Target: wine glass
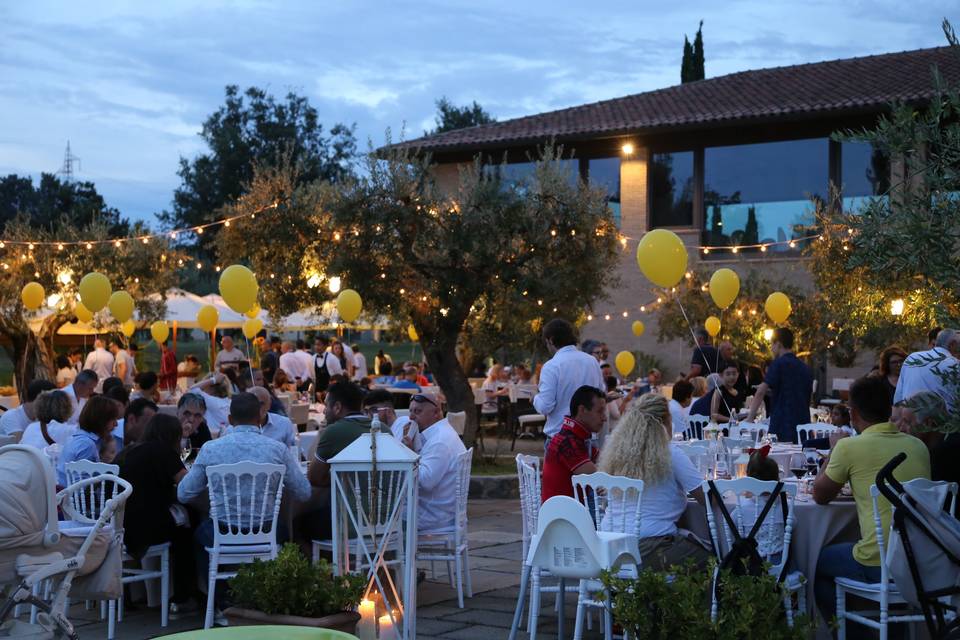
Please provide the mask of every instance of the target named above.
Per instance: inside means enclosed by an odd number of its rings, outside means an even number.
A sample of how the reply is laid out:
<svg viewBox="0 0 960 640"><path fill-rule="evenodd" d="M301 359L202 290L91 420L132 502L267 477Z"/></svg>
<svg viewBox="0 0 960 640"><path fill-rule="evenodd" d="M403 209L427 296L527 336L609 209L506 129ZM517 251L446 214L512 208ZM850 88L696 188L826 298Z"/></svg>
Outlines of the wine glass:
<svg viewBox="0 0 960 640"><path fill-rule="evenodd" d="M189 439L182 439L181 442L180 453L181 461L185 463L190 456L192 452L192 447Z"/></svg>
<svg viewBox="0 0 960 640"><path fill-rule="evenodd" d="M794 453L790 458L790 470L797 479L798 481L804 477L807 474L808 470L806 457L801 453Z"/></svg>

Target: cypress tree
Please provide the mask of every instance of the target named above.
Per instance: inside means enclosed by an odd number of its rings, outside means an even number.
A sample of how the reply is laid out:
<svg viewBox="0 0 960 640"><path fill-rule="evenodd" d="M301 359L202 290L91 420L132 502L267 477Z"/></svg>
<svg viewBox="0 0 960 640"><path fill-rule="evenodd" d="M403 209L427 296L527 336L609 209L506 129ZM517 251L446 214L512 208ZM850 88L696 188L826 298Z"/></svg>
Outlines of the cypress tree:
<svg viewBox="0 0 960 640"><path fill-rule="evenodd" d="M701 20L694 40L692 54L691 67L692 80L701 80L705 78L705 62L702 31L703 20Z"/></svg>
<svg viewBox="0 0 960 640"><path fill-rule="evenodd" d="M693 63L694 51L692 46L687 37L684 35L684 40L683 55L681 67L681 83L686 83L696 79L693 76Z"/></svg>

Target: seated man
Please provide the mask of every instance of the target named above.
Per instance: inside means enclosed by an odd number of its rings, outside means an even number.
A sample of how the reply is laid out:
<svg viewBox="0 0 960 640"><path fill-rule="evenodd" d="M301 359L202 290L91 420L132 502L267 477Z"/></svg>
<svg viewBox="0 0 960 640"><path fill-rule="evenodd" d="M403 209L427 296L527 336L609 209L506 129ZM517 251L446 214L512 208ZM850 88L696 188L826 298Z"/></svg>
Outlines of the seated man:
<svg viewBox="0 0 960 640"><path fill-rule="evenodd" d="M36 411L35 402L42 392L57 389L56 385L51 381L38 379L31 381L27 388L26 401L18 407L5 411L0 419L0 435L12 436L19 442L27 426L36 419Z"/></svg>
<svg viewBox="0 0 960 640"><path fill-rule="evenodd" d="M542 502L558 495L573 497L572 475L596 473L596 463L598 451L591 446L591 435L601 431L606 421L606 396L598 389L589 385L583 385L575 391L570 401L569 414L563 420L561 429L548 443L544 459L542 474Z"/></svg>
<svg viewBox="0 0 960 640"><path fill-rule="evenodd" d="M288 447L296 447L296 427L287 417L271 412L271 405L272 397L265 387L253 386L249 388L249 392L256 396L260 404L260 419L258 424L261 428L262 434L283 444Z"/></svg>
<svg viewBox="0 0 960 640"><path fill-rule="evenodd" d="M371 428L371 419L362 412L363 393L355 383L347 381L340 381L328 387L324 408L326 427L319 436L314 459L310 461L307 476L311 485L326 488L330 486L330 466L327 461L334 457L364 433L369 433ZM304 515L299 528L312 540L322 540L329 539L331 535L330 492L326 489L320 498L322 502L320 508ZM382 433L389 433L389 424L382 428Z"/></svg>
<svg viewBox="0 0 960 640"><path fill-rule="evenodd" d="M392 387L400 389L412 389L418 391L422 389L417 383L419 376L420 378L418 369L414 366L408 366L403 369L402 377L398 378L392 385Z"/></svg>
<svg viewBox="0 0 960 640"><path fill-rule="evenodd" d="M183 439L189 439L190 445L193 450L198 452L203 445L213 439L212 435L205 421L206 405L203 395L196 393L186 393L180 397L177 406L177 416L181 423Z"/></svg>
<svg viewBox="0 0 960 640"><path fill-rule="evenodd" d="M117 444L121 449L137 443L142 439L144 429L147 423L159 410L158 406L151 400L142 397L132 400L124 409L121 430L122 436Z"/></svg>
<svg viewBox="0 0 960 640"><path fill-rule="evenodd" d="M466 450L457 433L444 417L437 401L429 395L417 394L412 397L410 405L410 419L416 424L417 430L408 428L403 440L405 445L420 454L418 515L417 519L418 531L423 532L450 529L454 524L456 509L456 497L457 457Z"/></svg>
<svg viewBox="0 0 960 640"><path fill-rule="evenodd" d="M833 620L836 604L834 577L845 577L868 583L878 583L881 578L880 559L870 491L878 473L893 457L902 452L908 456L893 474L901 483L919 477L930 478L930 461L927 449L919 439L900 432L896 426L889 422L891 414L890 398L886 379L882 377L864 377L855 381L849 389L849 406L852 425L859 435L853 439L843 432L831 434L832 450L813 485L813 498L819 504L827 504L837 496L845 483L849 481L856 503L861 538L858 542L834 544L821 549L816 571L815 596L822 615L827 622ZM891 506L882 496L878 502L883 530L890 528Z"/></svg>
<svg viewBox="0 0 960 640"><path fill-rule="evenodd" d="M372 419L375 414L379 416L381 422L389 428L395 438L401 441L405 434L405 427L412 422L408 416L397 416L394 405L392 394L385 389L373 389L363 399L364 413Z"/></svg>
<svg viewBox="0 0 960 640"><path fill-rule="evenodd" d="M287 447L276 441L263 436L258 425L260 418L260 403L254 394L240 393L231 398L229 420L232 428L215 440L210 441L202 447L193 465L177 487L177 499L184 503L207 494L207 468L211 466L244 462L279 464L285 466L284 489L301 503L310 499L312 489L301 471L299 462ZM212 546L214 538L214 523L208 518L195 532L195 540L197 548L198 573L205 584L208 575L209 557L204 548ZM251 506L249 500L239 500L241 521L249 521L253 514L249 512ZM227 486L225 499L232 503L237 500L235 487ZM278 542L285 538L284 532L277 531ZM218 582L218 597L221 586L225 582Z"/></svg>

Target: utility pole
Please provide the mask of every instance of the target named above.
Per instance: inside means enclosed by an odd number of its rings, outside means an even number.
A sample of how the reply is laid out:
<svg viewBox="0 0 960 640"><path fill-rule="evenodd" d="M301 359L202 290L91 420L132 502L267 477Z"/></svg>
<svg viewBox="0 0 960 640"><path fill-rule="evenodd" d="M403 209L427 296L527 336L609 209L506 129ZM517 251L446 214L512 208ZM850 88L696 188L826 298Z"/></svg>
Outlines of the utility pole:
<svg viewBox="0 0 960 640"><path fill-rule="evenodd" d="M74 171L73 166L75 162L80 169L80 158L74 155L71 151L69 139L65 151L63 165L56 175L60 175L65 183L69 183L73 182L74 176Z"/></svg>

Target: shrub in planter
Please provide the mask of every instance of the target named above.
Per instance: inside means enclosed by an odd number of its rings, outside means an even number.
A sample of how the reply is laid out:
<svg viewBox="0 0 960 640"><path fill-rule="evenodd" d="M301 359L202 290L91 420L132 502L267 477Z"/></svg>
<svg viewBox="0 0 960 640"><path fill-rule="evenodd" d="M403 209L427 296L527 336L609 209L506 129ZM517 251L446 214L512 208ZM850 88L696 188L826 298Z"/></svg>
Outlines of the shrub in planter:
<svg viewBox="0 0 960 640"><path fill-rule="evenodd" d="M622 579L608 573L603 575L602 582L610 590L613 615L616 622L635 637L653 640L739 640L745 638L761 638L765 640L799 640L811 637L814 628L808 616L795 613L793 628L788 627L782 604L784 593L782 586L768 573L758 577L734 575L728 572L721 573L720 580L718 618L714 623L710 618L712 578L714 568L712 564L705 570L698 570L688 565L669 573L645 570L635 579Z"/></svg>
<svg viewBox="0 0 960 640"><path fill-rule="evenodd" d="M234 606L224 612L232 625L255 624L281 624L332 628L353 633L359 617L356 611L366 586L366 577L354 575L334 576L328 562L322 561L316 565L311 564L295 544L288 543L281 548L276 559L268 561L257 561L240 567L236 576L229 581Z"/></svg>

